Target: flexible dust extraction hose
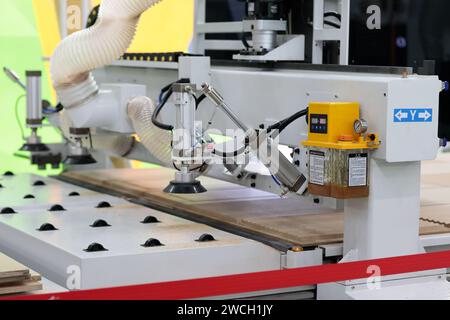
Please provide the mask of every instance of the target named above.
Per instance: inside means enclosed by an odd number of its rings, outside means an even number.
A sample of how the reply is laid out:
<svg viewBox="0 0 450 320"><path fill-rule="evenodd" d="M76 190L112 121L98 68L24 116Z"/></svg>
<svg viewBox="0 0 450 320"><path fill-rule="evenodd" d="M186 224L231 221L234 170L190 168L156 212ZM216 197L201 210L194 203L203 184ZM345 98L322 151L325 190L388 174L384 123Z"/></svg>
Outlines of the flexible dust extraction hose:
<svg viewBox="0 0 450 320"><path fill-rule="evenodd" d="M169 131L162 130L156 127L152 122L152 118L155 108L153 101L147 97L136 97L128 103L128 115L132 122L138 136L145 147L163 164L168 164L172 163L172 150L171 146L172 142L172 133Z"/></svg>
<svg viewBox="0 0 450 320"><path fill-rule="evenodd" d="M109 64L123 55L130 45L134 37L139 19L142 13L161 0L102 0L98 19L95 25L88 29L83 30L73 34L63 40L56 49L51 61L51 75L59 100L64 107L68 108L78 105L95 96L98 91L98 87L90 72L105 65Z"/></svg>

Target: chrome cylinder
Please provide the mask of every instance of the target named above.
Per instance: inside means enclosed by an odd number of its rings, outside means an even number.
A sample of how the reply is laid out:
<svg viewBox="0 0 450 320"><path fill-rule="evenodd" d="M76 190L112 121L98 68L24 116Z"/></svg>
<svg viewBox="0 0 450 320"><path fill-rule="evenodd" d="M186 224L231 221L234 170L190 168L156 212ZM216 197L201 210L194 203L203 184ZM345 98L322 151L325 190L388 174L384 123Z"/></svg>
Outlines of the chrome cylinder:
<svg viewBox="0 0 450 320"><path fill-rule="evenodd" d="M174 141L173 148L177 157L186 157L193 156L192 152L196 144L195 105L192 94L191 92L195 91L195 85L191 84L175 84L173 87L173 101L176 108L176 124L174 130Z"/></svg>
<svg viewBox="0 0 450 320"><path fill-rule="evenodd" d="M254 30L252 33L253 43L252 48L257 52L270 51L276 48L277 44L277 33L276 31L268 30Z"/></svg>
<svg viewBox="0 0 450 320"><path fill-rule="evenodd" d="M43 115L42 114L42 96L41 92L42 88L41 81L42 83L42 75L41 71L26 71L27 85L26 84L27 91L26 95L27 101L27 118L26 120L27 126L31 128L38 127L42 124Z"/></svg>

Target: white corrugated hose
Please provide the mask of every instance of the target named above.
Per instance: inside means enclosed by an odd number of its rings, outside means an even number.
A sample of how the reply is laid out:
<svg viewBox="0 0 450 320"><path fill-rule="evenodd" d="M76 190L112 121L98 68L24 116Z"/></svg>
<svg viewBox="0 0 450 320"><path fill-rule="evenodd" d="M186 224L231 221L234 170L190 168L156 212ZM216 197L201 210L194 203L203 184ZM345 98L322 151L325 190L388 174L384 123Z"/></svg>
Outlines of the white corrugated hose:
<svg viewBox="0 0 450 320"><path fill-rule="evenodd" d="M171 146L172 140L172 136L171 132L162 130L153 125L152 118L155 108L154 104L151 99L144 97L137 97L130 101L128 105L128 115L132 122L137 134L140 139L142 144L160 161L164 164L170 164L172 161L172 151Z"/></svg>
<svg viewBox="0 0 450 320"><path fill-rule="evenodd" d="M51 61L51 74L54 86L61 104L66 108L74 107L85 102L96 95L99 90L97 84L92 76L91 71L111 63L122 56L130 45L135 35L138 22L141 14L154 5L163 0L102 0L98 20L92 27L73 34L63 40L56 49ZM151 118L155 108L153 102L148 97L139 97L130 102L128 106L128 114L139 137L152 154L164 163L171 163L171 133L156 128L152 123Z"/></svg>

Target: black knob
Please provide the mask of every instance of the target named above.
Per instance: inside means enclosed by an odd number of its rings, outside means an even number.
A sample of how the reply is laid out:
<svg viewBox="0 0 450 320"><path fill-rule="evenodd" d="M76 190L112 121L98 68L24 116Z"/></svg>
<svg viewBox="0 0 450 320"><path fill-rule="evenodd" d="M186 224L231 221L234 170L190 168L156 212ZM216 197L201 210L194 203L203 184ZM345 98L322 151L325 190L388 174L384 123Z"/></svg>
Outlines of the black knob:
<svg viewBox="0 0 450 320"><path fill-rule="evenodd" d="M65 211L67 210L62 206L58 204L55 205L53 205L49 210L50 212Z"/></svg>
<svg viewBox="0 0 450 320"><path fill-rule="evenodd" d="M156 247L165 246L157 239L151 238L149 239L141 246L147 248L152 247Z"/></svg>
<svg viewBox="0 0 450 320"><path fill-rule="evenodd" d="M14 173L10 171L6 171L4 174L4 176L10 177L15 175L14 174Z"/></svg>
<svg viewBox="0 0 450 320"><path fill-rule="evenodd" d="M0 212L0 214L16 214L17 212L13 209L9 207L5 207L7 208L3 208Z"/></svg>
<svg viewBox="0 0 450 320"><path fill-rule="evenodd" d="M45 182L44 182L40 180L36 181L33 183L33 186L44 186L46 185Z"/></svg>
<svg viewBox="0 0 450 320"><path fill-rule="evenodd" d="M25 195L24 198L25 199L35 199L35 196L31 194L27 194L29 195Z"/></svg>
<svg viewBox="0 0 450 320"><path fill-rule="evenodd" d="M216 241L216 240L212 235L208 234L205 234L201 235L199 239L195 241L200 242L209 242Z"/></svg>
<svg viewBox="0 0 450 320"><path fill-rule="evenodd" d="M112 207L110 203L106 202L101 202L95 207L98 208L110 208Z"/></svg>
<svg viewBox="0 0 450 320"><path fill-rule="evenodd" d="M111 227L111 225L110 225L104 220L101 219L96 221L90 226L94 228Z"/></svg>
<svg viewBox="0 0 450 320"><path fill-rule="evenodd" d="M156 217L152 216L148 216L142 221L140 222L143 224L151 224L160 223L160 222Z"/></svg>
<svg viewBox="0 0 450 320"><path fill-rule="evenodd" d="M67 195L70 197L76 197L81 195L77 192L72 192Z"/></svg>
<svg viewBox="0 0 450 320"><path fill-rule="evenodd" d="M58 229L53 225L49 223L46 223L44 224L37 230L42 232L53 231L57 231Z"/></svg>
<svg viewBox="0 0 450 320"><path fill-rule="evenodd" d="M96 252L109 251L101 244L97 243L93 243L89 245L87 249L86 249L83 251L90 252Z"/></svg>

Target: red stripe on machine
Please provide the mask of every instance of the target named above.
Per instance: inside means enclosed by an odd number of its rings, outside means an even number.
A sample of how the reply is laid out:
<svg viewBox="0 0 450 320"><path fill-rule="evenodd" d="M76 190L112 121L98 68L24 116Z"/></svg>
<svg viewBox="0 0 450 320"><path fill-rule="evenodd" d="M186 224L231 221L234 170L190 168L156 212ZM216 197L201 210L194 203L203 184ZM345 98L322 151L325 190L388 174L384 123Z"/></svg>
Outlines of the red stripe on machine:
<svg viewBox="0 0 450 320"><path fill-rule="evenodd" d="M281 289L359 279L366 279L372 275L368 273L369 267L378 266L383 276L394 275L446 268L450 267L450 251L441 252L355 262L309 267L279 271L273 271L189 280L141 285L103 289L67 292L63 293L18 297L7 299L30 300L175 300L225 296L245 293Z"/></svg>

